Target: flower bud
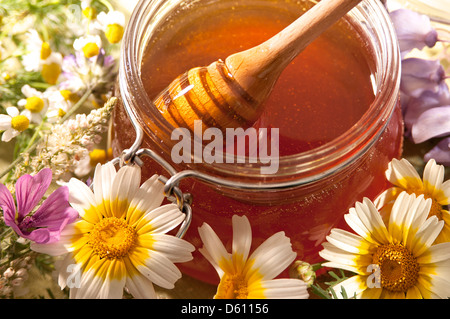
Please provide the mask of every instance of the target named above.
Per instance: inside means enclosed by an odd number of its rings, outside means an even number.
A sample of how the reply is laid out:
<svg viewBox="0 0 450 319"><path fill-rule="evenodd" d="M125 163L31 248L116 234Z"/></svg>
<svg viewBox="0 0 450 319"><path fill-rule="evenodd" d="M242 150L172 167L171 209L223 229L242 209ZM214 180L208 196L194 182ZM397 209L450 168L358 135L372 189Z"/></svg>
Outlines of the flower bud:
<svg viewBox="0 0 450 319"><path fill-rule="evenodd" d="M303 280L307 285L309 287L313 284L316 278L316 274L314 270L313 271L313 266L308 263L303 261L298 260L296 261L295 261L290 270L290 276L293 278L297 278Z"/></svg>

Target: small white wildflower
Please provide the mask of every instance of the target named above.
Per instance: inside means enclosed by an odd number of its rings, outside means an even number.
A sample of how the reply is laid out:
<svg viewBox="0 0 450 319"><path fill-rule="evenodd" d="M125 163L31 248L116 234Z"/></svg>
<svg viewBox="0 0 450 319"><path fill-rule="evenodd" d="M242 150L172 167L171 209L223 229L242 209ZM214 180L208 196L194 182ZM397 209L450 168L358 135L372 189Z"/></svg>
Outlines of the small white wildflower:
<svg viewBox="0 0 450 319"><path fill-rule="evenodd" d="M28 53L22 56L22 63L26 71L32 72L30 71L40 72L47 83L55 85L61 73L61 67L63 59L62 54L52 51L49 43L42 40L36 30L32 29L27 34L26 45Z"/></svg>
<svg viewBox="0 0 450 319"><path fill-rule="evenodd" d="M110 43L114 44L120 42L123 36L125 24L125 16L122 12L118 11L109 11L108 13L102 12L96 17L98 22L97 27L98 28L105 32L105 36Z"/></svg>
<svg viewBox="0 0 450 319"><path fill-rule="evenodd" d="M6 110L7 114L0 114L0 131L4 131L2 135L2 141L7 142L18 135L22 132L28 129L30 123L30 119L29 115L24 112L20 113L16 107L8 107Z"/></svg>
<svg viewBox="0 0 450 319"><path fill-rule="evenodd" d="M38 124L42 121L43 117L46 112L48 107L48 102L47 98L44 93L37 90L33 88L28 85L23 86L21 91L25 95L26 99L22 99L18 101L18 106L24 107L25 109L23 113L32 120L30 121Z"/></svg>
<svg viewBox="0 0 450 319"><path fill-rule="evenodd" d="M101 39L99 35L88 35L76 39L74 42L73 46L75 50L83 53L86 58L91 58L97 56L100 52L101 46L102 48L102 43Z"/></svg>

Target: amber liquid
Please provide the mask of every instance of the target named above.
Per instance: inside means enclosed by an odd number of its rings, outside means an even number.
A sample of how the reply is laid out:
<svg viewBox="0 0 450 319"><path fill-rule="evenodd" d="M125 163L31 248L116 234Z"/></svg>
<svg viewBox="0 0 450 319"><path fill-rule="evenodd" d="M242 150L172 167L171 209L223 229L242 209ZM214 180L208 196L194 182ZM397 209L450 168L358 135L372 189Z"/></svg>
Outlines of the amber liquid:
<svg viewBox="0 0 450 319"><path fill-rule="evenodd" d="M367 64L367 57L360 39L348 36L348 25L341 22L314 42L284 70L264 106L264 112L258 121L254 124L254 128L280 128L279 151L281 156L300 153L315 148L328 142L345 132L359 120L374 99L373 88L370 81L371 70ZM164 32L149 45L143 59L141 77L145 88L151 99L157 96L172 80L185 71L198 66L205 66L219 59L224 59L229 55L260 44L280 31L301 14L297 7L297 13L272 8L260 9L255 13L254 8L241 7L197 19L185 25L178 32L168 35L170 31Z"/></svg>
<svg viewBox="0 0 450 319"><path fill-rule="evenodd" d="M231 218L234 214L247 215L252 226L253 244L257 245L278 231L285 231L300 259L313 263L321 260L317 253L321 248L321 244L332 227L344 228L343 216L354 203L367 197L372 199L387 187L384 172L389 161L400 154L402 139L401 113L399 107L375 144L363 155L337 173L291 191L262 194L271 201L268 205L255 204L252 200L252 193L237 192L239 199L221 194L210 186L195 179L182 180L181 190L193 194L193 212L191 225L184 238L200 249L202 245L197 228L207 222L215 231L230 251L232 235ZM254 127L280 128L280 155L297 154L328 143L353 126L368 109L374 97L371 81L371 56L364 43L345 21L341 21L315 41L283 72L265 106L265 110ZM209 6L205 5L169 19L154 33L144 53L141 69L141 78L149 97L154 98L176 77L192 67L207 65L218 59L223 59L230 54L259 44L282 29L302 14L304 7L296 1L235 1L221 0ZM117 155L134 142L133 129L122 107L117 107L115 113L113 131L113 146ZM178 265L185 274L216 284L219 279L216 272L196 249L193 262ZM159 165L149 160L143 168L144 178L156 173L168 175ZM157 150L170 161L170 156L160 150L163 140L146 137L143 146ZM158 128L149 124L158 135ZM253 7L245 3L259 3Z"/></svg>

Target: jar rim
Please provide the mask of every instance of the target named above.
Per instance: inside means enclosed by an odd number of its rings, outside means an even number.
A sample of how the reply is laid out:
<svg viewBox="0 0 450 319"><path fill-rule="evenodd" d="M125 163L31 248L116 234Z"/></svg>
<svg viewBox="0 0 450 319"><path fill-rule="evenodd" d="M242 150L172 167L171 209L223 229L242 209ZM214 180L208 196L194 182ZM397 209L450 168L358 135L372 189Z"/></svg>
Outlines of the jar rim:
<svg viewBox="0 0 450 319"><path fill-rule="evenodd" d="M261 165L231 165L226 163L202 164L206 171L214 175L227 176L237 176L241 175L258 180L271 181L279 181L294 176L298 184L304 184L320 179L346 167L357 157L365 153L378 138L384 130L391 118L398 100L400 83L400 56L397 39L387 11L379 1L364 0L347 14L352 24L362 24L365 20L371 27L368 32L374 32L373 37L378 43L379 48L373 50L376 67L373 81L376 91L374 99L368 110L351 128L331 141L311 150L292 155L280 156L278 165L280 170L275 174L267 175L261 174ZM125 31L119 70L119 83L121 95L124 104L129 106L129 116L136 118L147 135L154 139L158 139L155 133L145 127L140 120L149 110L143 110L139 105L151 105L151 101L145 92L140 76L139 52L141 41L145 42L149 32L145 30L145 20L148 15L155 14L156 9L151 7L157 0L139 2L132 13L127 27ZM172 131L173 127L165 120L155 107L151 118L161 130ZM159 10L171 10L174 5L172 1L165 1Z"/></svg>

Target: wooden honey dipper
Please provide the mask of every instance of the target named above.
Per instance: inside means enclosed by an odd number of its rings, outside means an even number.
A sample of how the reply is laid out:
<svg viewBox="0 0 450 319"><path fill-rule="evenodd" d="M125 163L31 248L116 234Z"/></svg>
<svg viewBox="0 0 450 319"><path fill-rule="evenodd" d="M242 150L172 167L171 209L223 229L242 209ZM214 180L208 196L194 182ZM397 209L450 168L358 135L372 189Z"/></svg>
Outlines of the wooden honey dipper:
<svg viewBox="0 0 450 319"><path fill-rule="evenodd" d="M220 128L224 133L226 128L251 127L264 110L261 106L268 96L280 75L287 65L316 38L360 2L362 0L321 0L309 10L282 31L260 45L241 52L230 55L224 61L218 60L205 67L196 67L179 76L161 93L155 98L154 103L165 119L175 127L185 127L194 132L194 120L202 120L203 130L209 127Z"/></svg>

